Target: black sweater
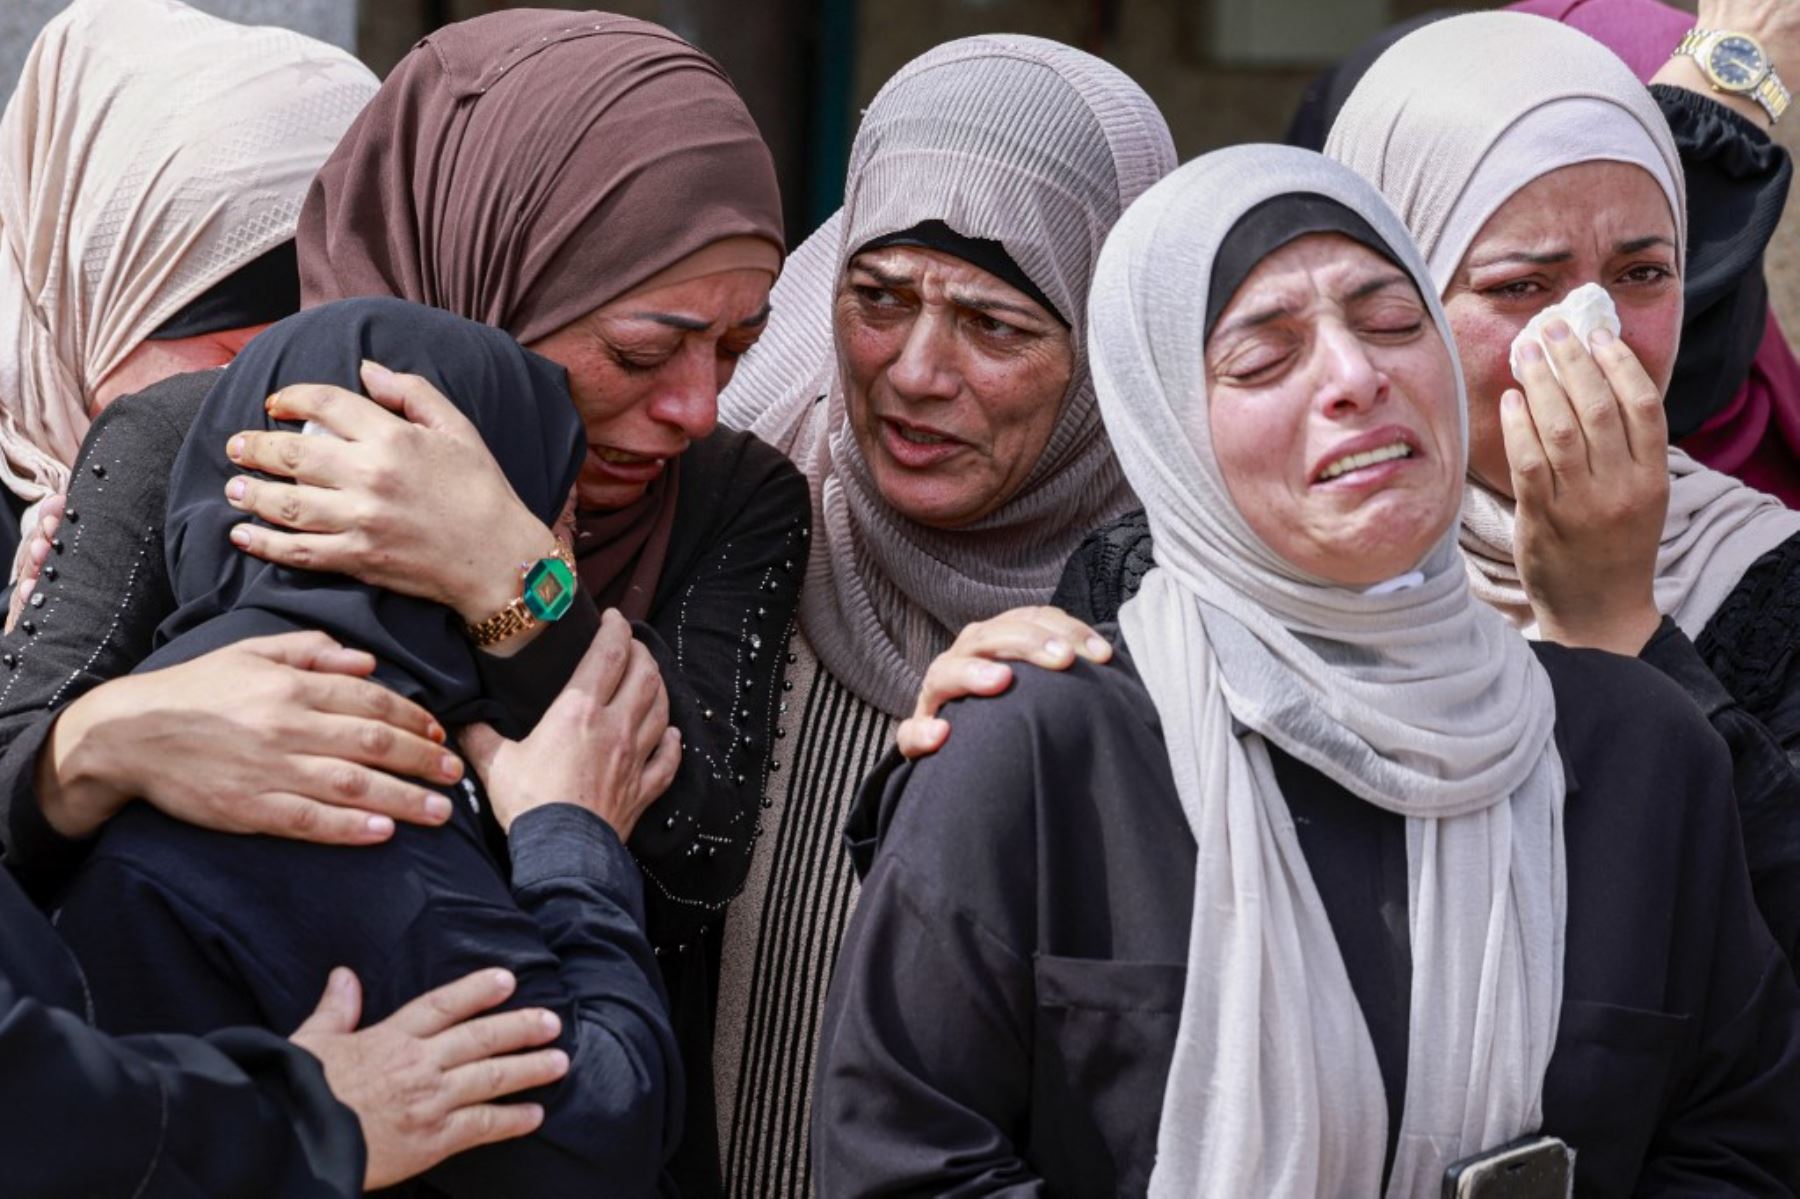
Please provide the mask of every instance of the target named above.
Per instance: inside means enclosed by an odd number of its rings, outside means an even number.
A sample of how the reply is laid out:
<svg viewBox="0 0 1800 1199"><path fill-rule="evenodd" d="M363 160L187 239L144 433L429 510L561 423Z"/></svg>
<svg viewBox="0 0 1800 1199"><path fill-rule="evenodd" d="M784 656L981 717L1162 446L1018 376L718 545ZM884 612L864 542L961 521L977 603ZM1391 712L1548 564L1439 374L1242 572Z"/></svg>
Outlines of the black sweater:
<svg viewBox="0 0 1800 1199"><path fill-rule="evenodd" d="M822 1195L1142 1195L1149 1175L1187 966L1196 851L1173 781L1157 712L1122 645L1113 664L1054 673L1022 666L1008 695L953 705L949 743L935 755L873 777L850 830L853 852L873 861L834 976L821 1046L812 1140ZM1752 905L1721 745L1675 687L1640 663L1596 652L1536 646L1557 695L1557 739L1568 787L1565 820L1568 890L1564 987L1558 1038L1544 1084L1543 1129L1578 1150L1577 1195L1788 1195L1800 1180L1800 992ZM1271 748L1277 775L1373 1042L1394 1117L1405 1089L1410 986L1404 820L1361 801L1310 768Z"/></svg>

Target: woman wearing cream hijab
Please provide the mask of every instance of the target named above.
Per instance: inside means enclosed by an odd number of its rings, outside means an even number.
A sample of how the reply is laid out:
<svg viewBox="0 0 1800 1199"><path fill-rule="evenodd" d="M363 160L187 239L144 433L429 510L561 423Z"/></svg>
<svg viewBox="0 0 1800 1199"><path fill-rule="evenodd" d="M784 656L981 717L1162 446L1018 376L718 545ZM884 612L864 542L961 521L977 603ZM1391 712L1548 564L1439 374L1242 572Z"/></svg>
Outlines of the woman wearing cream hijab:
<svg viewBox="0 0 1800 1199"><path fill-rule="evenodd" d="M1455 542L1468 437L1460 374L1446 319L1405 229L1364 180L1311 152L1259 145L1218 152L1184 167L1133 205L1107 242L1093 290L1090 342L1100 403L1116 452L1156 531L1157 566L1121 614L1119 662L1052 673L1023 666L1010 693L965 709L945 749L896 773L857 819L880 843L834 982L822 1046L814 1136L822 1194L973 1193L1434 1197L1452 1164L1541 1131L1572 1147L1579 1194L1781 1192L1800 1182L1800 993L1752 907L1719 747L1681 693L1644 666L1604 654L1527 643L1471 594Z"/></svg>
<svg viewBox="0 0 1800 1199"><path fill-rule="evenodd" d="M16 508L61 493L91 420L106 403L177 373L223 365L260 327L298 309L298 273L291 244L301 205L315 173L378 85L354 56L289 31L227 23L172 0L78 0L41 31L0 122L0 474Z"/></svg>

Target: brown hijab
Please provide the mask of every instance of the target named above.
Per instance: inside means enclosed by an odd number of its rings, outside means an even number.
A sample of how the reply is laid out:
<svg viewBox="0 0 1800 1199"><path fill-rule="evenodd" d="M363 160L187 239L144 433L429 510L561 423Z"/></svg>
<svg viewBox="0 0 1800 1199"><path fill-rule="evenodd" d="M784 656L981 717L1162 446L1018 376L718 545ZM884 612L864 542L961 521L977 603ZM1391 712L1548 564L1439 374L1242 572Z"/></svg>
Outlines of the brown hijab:
<svg viewBox="0 0 1800 1199"><path fill-rule="evenodd" d="M317 175L300 216L298 242L303 301L307 306L353 296L393 296L440 308L502 329L528 345L650 281L684 273L680 266L710 246L747 237L783 247L779 194L769 151L729 79L713 60L658 25L609 14L509 9L449 26L425 38L399 63ZM672 528L681 465L677 459L633 506L609 513L579 513L577 548L583 581L597 601L638 619L647 615Z"/></svg>

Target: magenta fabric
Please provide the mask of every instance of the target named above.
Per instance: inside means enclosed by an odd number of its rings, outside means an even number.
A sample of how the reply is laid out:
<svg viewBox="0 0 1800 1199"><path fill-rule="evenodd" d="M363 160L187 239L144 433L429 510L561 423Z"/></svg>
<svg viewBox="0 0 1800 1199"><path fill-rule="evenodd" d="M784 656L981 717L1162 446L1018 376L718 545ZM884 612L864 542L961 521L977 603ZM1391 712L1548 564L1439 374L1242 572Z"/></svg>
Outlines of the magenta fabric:
<svg viewBox="0 0 1800 1199"><path fill-rule="evenodd" d="M1779 498L1790 507L1800 508L1800 366L1772 311L1767 314L1764 334L1746 380L1730 404L1707 420L1701 428L1678 443L1698 461ZM1655 0L1524 0L1507 8L1553 19L1584 32L1611 48L1646 82L1665 63L1685 32L1695 24L1693 15Z"/></svg>

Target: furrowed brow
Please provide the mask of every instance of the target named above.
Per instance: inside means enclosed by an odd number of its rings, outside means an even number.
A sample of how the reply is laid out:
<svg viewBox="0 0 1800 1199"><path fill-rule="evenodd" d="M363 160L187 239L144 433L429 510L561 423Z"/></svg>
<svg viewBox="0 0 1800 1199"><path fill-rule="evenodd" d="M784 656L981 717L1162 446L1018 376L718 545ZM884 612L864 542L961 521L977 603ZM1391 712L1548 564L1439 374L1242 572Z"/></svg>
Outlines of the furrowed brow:
<svg viewBox="0 0 1800 1199"><path fill-rule="evenodd" d="M1516 251L1500 254L1470 263L1470 270L1476 270L1499 265L1521 264L1538 265L1555 265L1568 262L1573 259L1573 251L1565 250L1537 253L1522 251Z"/></svg>
<svg viewBox="0 0 1800 1199"><path fill-rule="evenodd" d="M1659 235L1649 235L1615 243L1614 253L1624 255L1635 254L1651 248L1659 246L1674 250L1676 245L1670 238Z"/></svg>
<svg viewBox="0 0 1800 1199"><path fill-rule="evenodd" d="M1225 336L1267 324L1291 315L1293 308L1283 305L1268 308L1234 318L1216 329L1213 334L1214 338Z"/></svg>
<svg viewBox="0 0 1800 1199"><path fill-rule="evenodd" d="M973 294L954 293L949 296L952 303L960 307L972 309L986 313L999 312L1017 315L1033 319L1043 319L1045 315L1040 308L1030 305L1017 303L996 297L990 297Z"/></svg>
<svg viewBox="0 0 1800 1199"><path fill-rule="evenodd" d="M1346 302L1356 302L1397 285L1410 287L1410 280L1403 274L1395 273L1370 279L1354 288L1345 298Z"/></svg>

